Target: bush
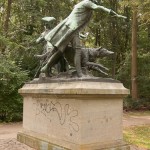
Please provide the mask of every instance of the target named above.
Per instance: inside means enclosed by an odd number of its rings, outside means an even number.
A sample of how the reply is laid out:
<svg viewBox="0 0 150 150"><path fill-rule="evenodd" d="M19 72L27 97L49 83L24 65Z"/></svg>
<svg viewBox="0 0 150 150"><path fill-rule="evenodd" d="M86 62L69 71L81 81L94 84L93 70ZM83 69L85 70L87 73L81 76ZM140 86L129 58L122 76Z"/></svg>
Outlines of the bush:
<svg viewBox="0 0 150 150"><path fill-rule="evenodd" d="M150 74L149 75L150 69L150 61L149 56L150 58L150 53L148 52L144 54L143 53L139 51L138 56L138 74L137 78L138 88L138 93L139 99L137 100L133 100L132 101L131 96L125 99L124 102L124 108L128 110L133 110L133 109L137 110L141 109L150 109ZM119 72L118 73L117 79L121 81L124 85L126 88L130 89L131 81L131 59L130 54L126 54L126 59L124 63L120 68Z"/></svg>
<svg viewBox="0 0 150 150"><path fill-rule="evenodd" d="M10 59L3 55L3 56L0 57L0 121L16 121L21 119L22 117L22 111L23 107L22 102L22 97L18 94L18 90L24 83L27 79L27 73L26 71L22 71L21 68L16 65L15 62L10 60Z"/></svg>
<svg viewBox="0 0 150 150"><path fill-rule="evenodd" d="M134 100L130 97L126 97L128 98L125 98L123 102L123 106L124 110L128 111L135 110L150 110L150 103L149 99L142 99Z"/></svg>

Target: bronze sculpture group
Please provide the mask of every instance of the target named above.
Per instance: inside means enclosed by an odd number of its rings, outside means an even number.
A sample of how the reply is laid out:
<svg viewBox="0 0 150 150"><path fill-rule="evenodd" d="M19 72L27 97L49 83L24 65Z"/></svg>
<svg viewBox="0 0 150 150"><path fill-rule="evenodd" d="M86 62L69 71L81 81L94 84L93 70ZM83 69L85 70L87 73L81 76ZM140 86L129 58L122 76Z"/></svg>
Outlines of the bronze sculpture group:
<svg viewBox="0 0 150 150"><path fill-rule="evenodd" d="M91 69L97 71L105 75L108 75L105 71L109 70L107 68L100 64L98 64L94 62L96 58L97 57L111 55L114 53L104 48L83 48L81 45L80 40L80 32L86 27L90 20L91 19L93 10L102 10L108 13L117 17L123 18L125 19L126 17L119 15L112 10L99 5L98 5L96 0L83 0L76 5L75 5L73 10L67 18L66 18L52 29L48 28L45 28L45 30L37 40L37 42L40 42L41 40L45 40L46 42L43 54L41 55L37 55L35 56L42 60L41 63L40 69L36 75L37 76L39 72L45 73L46 76L52 76L51 72L51 68L57 65L56 69L57 68L58 73L60 72L64 72L69 70L69 65L72 64L75 66L76 74L77 77L83 77L88 75L87 71ZM46 17L42 19L49 22L50 22L56 18L50 17ZM58 69L58 65L59 67L61 69Z"/></svg>

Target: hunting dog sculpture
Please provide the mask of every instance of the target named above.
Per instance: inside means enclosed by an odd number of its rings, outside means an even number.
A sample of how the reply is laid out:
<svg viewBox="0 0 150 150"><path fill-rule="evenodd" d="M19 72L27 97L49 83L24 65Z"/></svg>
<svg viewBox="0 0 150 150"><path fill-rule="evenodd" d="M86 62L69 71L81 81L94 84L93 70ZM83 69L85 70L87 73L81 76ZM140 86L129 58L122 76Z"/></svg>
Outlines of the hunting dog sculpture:
<svg viewBox="0 0 150 150"><path fill-rule="evenodd" d="M113 54L115 53L111 51L110 51L105 48L100 47L98 48L82 48L81 51L81 67L85 67L88 70L93 70L97 71L101 74L108 75L108 73L104 72L109 70L109 69L98 63L95 63L97 57L98 58L114 55ZM74 59L75 53L75 49L74 49L71 47L67 46L67 47L64 53L64 57L65 57L69 64L74 66Z"/></svg>
<svg viewBox="0 0 150 150"><path fill-rule="evenodd" d="M107 70L109 69L100 64L96 63L95 62L96 58L108 56L114 54L114 52L113 52L101 47L97 48L81 48L81 55L80 60L82 69L83 67L87 69L88 70L93 70L97 71L102 74L107 75L109 75L104 71L109 71ZM57 73L64 72L68 70L69 70L69 65L75 66L74 61L76 52L74 47L68 45L65 49L62 55L57 63L52 66L57 70ZM45 37L49 32L51 30L45 27L45 29L38 38L37 37L36 43L41 43L39 42L45 41L44 49L43 50L42 55L36 55L34 56L40 59L40 66L37 71L35 75L35 77L38 77L40 73L41 68L46 64L48 60L54 52L50 49L53 47L50 42L45 40ZM50 66L46 73L47 76L52 76L52 71ZM53 17L47 17L46 19L48 18L53 19ZM80 39L80 35L79 33L79 37ZM86 37L86 36L84 37L85 39ZM83 38L83 34L82 37Z"/></svg>

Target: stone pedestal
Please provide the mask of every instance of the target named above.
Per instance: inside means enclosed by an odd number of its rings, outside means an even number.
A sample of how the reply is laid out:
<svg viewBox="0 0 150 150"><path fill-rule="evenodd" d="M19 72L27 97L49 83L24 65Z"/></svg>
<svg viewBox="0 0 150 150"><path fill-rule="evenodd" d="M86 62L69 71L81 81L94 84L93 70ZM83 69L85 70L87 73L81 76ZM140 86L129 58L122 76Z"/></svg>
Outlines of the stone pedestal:
<svg viewBox="0 0 150 150"><path fill-rule="evenodd" d="M45 83L39 83L37 82L33 83L25 84L23 88L19 90L24 99L23 126L24 130L18 134L18 140L36 149L41 150L86 150L115 149L129 149L129 146L123 142L122 127L123 103L123 97L127 95L129 92L120 82L110 79L105 80L97 80L85 81L81 80L71 81L64 81Z"/></svg>

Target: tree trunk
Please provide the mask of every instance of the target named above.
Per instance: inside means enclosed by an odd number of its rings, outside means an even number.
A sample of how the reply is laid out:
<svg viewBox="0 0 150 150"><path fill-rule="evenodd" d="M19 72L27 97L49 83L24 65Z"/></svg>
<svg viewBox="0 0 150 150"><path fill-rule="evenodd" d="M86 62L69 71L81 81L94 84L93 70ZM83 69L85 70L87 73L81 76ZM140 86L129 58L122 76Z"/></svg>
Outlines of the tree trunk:
<svg viewBox="0 0 150 150"><path fill-rule="evenodd" d="M149 22L147 29L148 27L148 41L149 41L150 41L150 24ZM149 51L150 47L150 43L148 42L147 48L147 51Z"/></svg>
<svg viewBox="0 0 150 150"><path fill-rule="evenodd" d="M96 34L95 39L95 46L100 46L101 41L101 37L100 28L96 28L96 32L95 36Z"/></svg>
<svg viewBox="0 0 150 150"><path fill-rule="evenodd" d="M9 27L9 21L11 9L12 0L8 0L7 3L9 4L7 4L6 17L4 25L4 30L6 34L7 34Z"/></svg>
<svg viewBox="0 0 150 150"><path fill-rule="evenodd" d="M138 95L137 80L137 26L138 28L137 19L137 11L136 8L133 12L132 29L132 57L131 72L131 77L132 87L131 91L132 99L136 100L138 99Z"/></svg>

